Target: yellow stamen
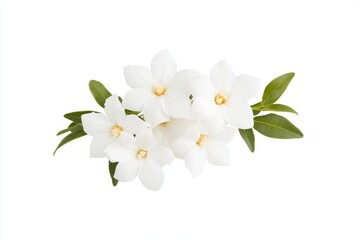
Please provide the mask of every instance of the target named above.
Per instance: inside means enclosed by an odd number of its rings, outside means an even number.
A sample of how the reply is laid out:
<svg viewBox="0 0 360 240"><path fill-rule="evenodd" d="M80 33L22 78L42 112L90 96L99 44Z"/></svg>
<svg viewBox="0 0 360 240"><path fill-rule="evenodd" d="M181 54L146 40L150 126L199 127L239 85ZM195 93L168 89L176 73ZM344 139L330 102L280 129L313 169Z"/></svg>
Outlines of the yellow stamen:
<svg viewBox="0 0 360 240"><path fill-rule="evenodd" d="M138 159L142 159L146 158L147 154L147 151L142 149L140 149L137 151L137 155L136 155Z"/></svg>
<svg viewBox="0 0 360 240"><path fill-rule="evenodd" d="M207 136L205 134L201 134L197 142L196 143L197 145L202 146L206 144L207 140Z"/></svg>
<svg viewBox="0 0 360 240"><path fill-rule="evenodd" d="M164 86L160 84L158 85L156 85L153 89L153 93L158 96L161 96L165 94L166 90Z"/></svg>
<svg viewBox="0 0 360 240"><path fill-rule="evenodd" d="M111 130L113 135L113 136L118 137L121 133L123 131L122 127L116 124Z"/></svg>
<svg viewBox="0 0 360 240"><path fill-rule="evenodd" d="M217 95L216 95L214 99L214 100L217 105L221 105L226 103L228 99L227 95L221 93Z"/></svg>

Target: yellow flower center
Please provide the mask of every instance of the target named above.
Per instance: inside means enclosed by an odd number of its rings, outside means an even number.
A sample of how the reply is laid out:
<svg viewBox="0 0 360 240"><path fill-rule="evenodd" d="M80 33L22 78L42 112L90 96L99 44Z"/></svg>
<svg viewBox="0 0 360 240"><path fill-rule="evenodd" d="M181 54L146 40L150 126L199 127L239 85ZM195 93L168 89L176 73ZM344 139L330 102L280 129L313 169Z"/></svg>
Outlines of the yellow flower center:
<svg viewBox="0 0 360 240"><path fill-rule="evenodd" d="M197 145L202 146L206 144L207 140L207 136L205 134L201 134L197 142L196 143Z"/></svg>
<svg viewBox="0 0 360 240"><path fill-rule="evenodd" d="M157 85L153 88L153 93L158 96L160 96L164 95L166 91L165 87L161 84Z"/></svg>
<svg viewBox="0 0 360 240"><path fill-rule="evenodd" d="M122 127L116 124L111 130L113 135L113 136L118 137L121 133L123 131Z"/></svg>
<svg viewBox="0 0 360 240"><path fill-rule="evenodd" d="M137 151L137 155L136 155L138 159L142 159L146 158L147 154L147 151L142 149L140 149Z"/></svg>
<svg viewBox="0 0 360 240"><path fill-rule="evenodd" d="M217 105L221 105L226 103L228 99L227 95L221 93L217 95L216 95L214 99L214 100Z"/></svg>

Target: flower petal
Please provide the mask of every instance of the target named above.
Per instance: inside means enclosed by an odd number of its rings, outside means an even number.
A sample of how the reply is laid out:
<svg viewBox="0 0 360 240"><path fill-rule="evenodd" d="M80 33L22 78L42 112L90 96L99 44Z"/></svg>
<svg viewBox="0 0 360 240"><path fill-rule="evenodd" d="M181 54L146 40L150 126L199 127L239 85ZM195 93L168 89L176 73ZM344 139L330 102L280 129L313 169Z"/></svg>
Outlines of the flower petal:
<svg viewBox="0 0 360 240"><path fill-rule="evenodd" d="M212 116L218 112L219 108L215 103L213 97L209 95L205 95L207 96L201 96L195 97L191 107L191 110L193 115L196 119L201 120L206 118Z"/></svg>
<svg viewBox="0 0 360 240"><path fill-rule="evenodd" d="M168 90L167 90L165 94L161 99L162 106L165 113L166 114L172 117L177 118L189 118L190 116L190 111L191 103L189 97L184 93L178 91Z"/></svg>
<svg viewBox="0 0 360 240"><path fill-rule="evenodd" d="M94 158L98 158L105 157L104 150L104 149L112 143L114 142L115 138L111 137L111 134L110 136L94 137L91 143L90 152L90 157Z"/></svg>
<svg viewBox="0 0 360 240"><path fill-rule="evenodd" d="M122 104L124 108L129 109L135 111L142 111L144 106L154 95L151 90L150 88L137 88L129 91L125 94Z"/></svg>
<svg viewBox="0 0 360 240"><path fill-rule="evenodd" d="M236 132L237 131L233 128L224 126L224 127L220 129L220 130L216 132L213 132L207 136L209 136L209 138L218 143L225 144L229 143L233 138Z"/></svg>
<svg viewBox="0 0 360 240"><path fill-rule="evenodd" d="M224 60L222 60L214 66L211 72L211 78L213 81L216 87L216 91L224 92L228 92L230 90L234 83L235 79L235 75L229 64Z"/></svg>
<svg viewBox="0 0 360 240"><path fill-rule="evenodd" d="M127 115L124 120L122 124L123 130L129 133L136 134L142 131L148 129L146 128L150 127L150 124L140 119L138 116L134 115Z"/></svg>
<svg viewBox="0 0 360 240"><path fill-rule="evenodd" d="M166 83L173 77L176 72L177 68L175 63L172 58L168 50L163 50L156 54L153 58L151 64L151 70L154 76L157 83Z"/></svg>
<svg viewBox="0 0 360 240"><path fill-rule="evenodd" d="M161 104L161 97L155 97L151 99L146 103L145 103L143 111L145 121L149 122L150 123L154 126L158 125L159 123L166 122L170 120L170 117L165 114L162 109Z"/></svg>
<svg viewBox="0 0 360 240"><path fill-rule="evenodd" d="M194 70L190 69L186 69L188 70L182 70L176 73L174 77L169 81L167 85L167 89L172 90L180 91L184 93L188 96L190 96L192 94L190 86L192 82L196 81L196 80L199 76L198 72Z"/></svg>
<svg viewBox="0 0 360 240"><path fill-rule="evenodd" d="M220 165L218 166L225 165L229 165L230 163L230 156L228 148L224 145L215 143L216 142L209 141L207 148L207 159L209 162L210 163L214 165Z"/></svg>
<svg viewBox="0 0 360 240"><path fill-rule="evenodd" d="M139 171L140 160L132 160L124 163L118 163L117 168L116 166L114 177L120 181L126 182L134 180L134 179L137 175Z"/></svg>
<svg viewBox="0 0 360 240"><path fill-rule="evenodd" d="M136 158L136 146L130 146L132 145L125 146L121 144L121 140L117 140L104 149L104 152L107 158L114 162L118 162L122 163L135 160Z"/></svg>
<svg viewBox="0 0 360 240"><path fill-rule="evenodd" d="M164 147L154 147L149 153L149 157L148 155L149 160L153 161L160 165L160 166L164 166L166 164L171 164L174 158L174 154L170 148Z"/></svg>
<svg viewBox="0 0 360 240"><path fill-rule="evenodd" d="M139 178L143 185L147 188L155 191L160 189L163 184L164 180L164 176L162 168L157 164L154 162L146 160L142 160L141 162L140 160L139 174Z"/></svg>
<svg viewBox="0 0 360 240"><path fill-rule="evenodd" d="M111 122L114 124L120 124L123 122L125 115L124 108L122 107L117 95L113 95L106 99L105 104L105 111L108 118L110 122Z"/></svg>
<svg viewBox="0 0 360 240"><path fill-rule="evenodd" d="M151 73L149 69L145 67L136 65L131 65L124 67L124 73L125 79L128 85L133 88L151 88L151 87L153 83L153 78Z"/></svg>
<svg viewBox="0 0 360 240"><path fill-rule="evenodd" d="M211 96L215 96L216 93L214 84L210 77L206 75L200 75L198 78L194 78L190 83L191 94L195 97L200 96L205 96L209 95Z"/></svg>
<svg viewBox="0 0 360 240"><path fill-rule="evenodd" d="M106 135L104 136L108 136L111 132L111 129L113 125L103 114L97 113L88 113L90 114L85 114L81 116L82 123L84 130L88 135L92 136L96 136L100 137Z"/></svg>
<svg viewBox="0 0 360 240"><path fill-rule="evenodd" d="M255 96L256 96L260 88L261 83L260 79L254 77L249 75L243 74L237 77L233 86L230 91L229 98L233 101L241 102L246 101Z"/></svg>
<svg viewBox="0 0 360 240"><path fill-rule="evenodd" d="M185 161L186 167L190 170L191 174L195 177L202 173L205 167L206 161L206 153L205 148L196 147L186 156Z"/></svg>
<svg viewBox="0 0 360 240"><path fill-rule="evenodd" d="M151 129L146 129L136 134L136 136L135 137L137 142L137 146L142 149L147 150L152 147L156 145L158 143L153 134Z"/></svg>
<svg viewBox="0 0 360 240"><path fill-rule="evenodd" d="M253 117L253 113L251 107L246 104L247 103L237 104L230 103L226 105L225 104L223 111L223 115L226 122L232 126L236 128L243 129L247 129L252 128L254 124Z"/></svg>
<svg viewBox="0 0 360 240"><path fill-rule="evenodd" d="M185 158L189 153L192 149L196 147L196 142L193 140L189 138L183 137L178 137L173 143L171 147L176 157L181 159L185 159Z"/></svg>

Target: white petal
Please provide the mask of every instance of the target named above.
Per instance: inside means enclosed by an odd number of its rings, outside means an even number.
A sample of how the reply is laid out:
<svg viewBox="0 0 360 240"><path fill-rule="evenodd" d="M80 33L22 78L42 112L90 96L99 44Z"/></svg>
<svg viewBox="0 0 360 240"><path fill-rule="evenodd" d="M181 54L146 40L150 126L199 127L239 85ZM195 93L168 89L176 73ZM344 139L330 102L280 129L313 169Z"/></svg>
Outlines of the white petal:
<svg viewBox="0 0 360 240"><path fill-rule="evenodd" d="M188 118L190 114L190 110L191 104L189 97L185 94L181 92L177 91L167 90L165 94L161 99L162 106L165 113L166 114L172 117L177 118Z"/></svg>
<svg viewBox="0 0 360 240"><path fill-rule="evenodd" d="M82 123L84 130L88 135L93 136L107 136L111 133L111 129L113 125L103 114L97 113L88 113L90 114L85 114L81 116Z"/></svg>
<svg viewBox="0 0 360 240"><path fill-rule="evenodd" d="M164 176L162 168L157 164L151 161L145 160L141 160L140 163L139 174L139 178L143 185L147 188L155 191L160 189L163 184L164 180Z"/></svg>
<svg viewBox="0 0 360 240"><path fill-rule="evenodd" d="M105 111L107 116L109 120L110 121L115 124L119 124L119 125L123 122L125 115L124 108L122 107L117 95L113 95L106 99L105 104Z"/></svg>
<svg viewBox="0 0 360 240"><path fill-rule="evenodd" d="M122 132L120 135L120 143L124 146L128 148L137 148L136 140L134 136L132 136L134 135L126 132Z"/></svg>
<svg viewBox="0 0 360 240"><path fill-rule="evenodd" d="M154 126L158 125L159 123L166 122L170 120L170 117L163 112L161 104L161 97L155 97L151 99L144 105L143 113L144 113L145 122L146 121L150 123Z"/></svg>
<svg viewBox="0 0 360 240"><path fill-rule="evenodd" d="M174 158L174 156L173 152L170 148L164 147L155 147L149 152L149 156L148 157L150 160L155 162L161 166L163 166L166 164L171 164Z"/></svg>
<svg viewBox="0 0 360 240"><path fill-rule="evenodd" d="M213 133L209 134L209 138L218 143L226 144L230 142L233 138L237 130L236 130L233 128L224 126L224 127L220 129L220 130L216 132L211 132Z"/></svg>
<svg viewBox="0 0 360 240"><path fill-rule="evenodd" d="M206 153L205 148L196 147L186 156L185 161L186 166L190 171L194 177L195 177L202 173L205 167L206 161Z"/></svg>
<svg viewBox="0 0 360 240"><path fill-rule="evenodd" d="M210 77L206 75L201 75L198 77L193 79L190 83L191 94L195 97L200 96L206 96L208 95L215 96L216 93L214 84Z"/></svg>
<svg viewBox="0 0 360 240"><path fill-rule="evenodd" d="M111 161L116 162L120 162L122 163L134 160L136 159L136 147L131 147L122 145L120 142L121 141L114 141L114 142L104 149L104 152L108 159L109 158Z"/></svg>
<svg viewBox="0 0 360 240"><path fill-rule="evenodd" d="M194 70L188 69L186 70L182 70L176 73L174 77L169 81L167 85L167 89L172 90L180 91L184 93L189 97L192 93L190 86L199 76L198 72Z"/></svg>
<svg viewBox="0 0 360 240"><path fill-rule="evenodd" d="M185 159L185 158L192 150L192 149L196 147L196 142L192 139L185 137L179 137L181 138L177 138L173 143L171 147L176 157L181 159Z"/></svg>
<svg viewBox="0 0 360 240"><path fill-rule="evenodd" d="M214 97L213 97L209 95L205 96L201 96L195 97L191 107L192 114L194 115L196 119L201 120L206 118L212 116L218 112L218 108L220 108L215 104L214 99Z"/></svg>
<svg viewBox="0 0 360 240"><path fill-rule="evenodd" d="M154 95L152 92L151 88L138 88L128 91L125 95L122 104L124 108L135 111L142 111L144 106Z"/></svg>
<svg viewBox="0 0 360 240"><path fill-rule="evenodd" d="M118 163L118 164L115 171L114 177L120 181L126 182L131 181L136 177L139 171L139 167L140 161L138 160L133 160L123 163Z"/></svg>
<svg viewBox="0 0 360 240"><path fill-rule="evenodd" d="M224 118L227 123L236 128L244 129L248 129L253 127L254 124L253 119L253 113L251 107L249 106L245 103L241 104L232 104L228 103L230 104L225 105L223 111Z"/></svg>
<svg viewBox="0 0 360 240"><path fill-rule="evenodd" d="M151 88L151 87L153 83L153 78L151 73L149 69L145 67L136 65L131 65L124 67L124 73L125 79L128 85L133 88Z"/></svg>
<svg viewBox="0 0 360 240"><path fill-rule="evenodd" d="M229 64L224 60L222 60L214 66L211 72L211 78L216 86L216 90L219 91L223 91L228 92L231 88L233 86L235 79L235 75Z"/></svg>
<svg viewBox="0 0 360 240"><path fill-rule="evenodd" d="M99 137L94 137L91 143L90 152L90 157L94 158L98 158L105 157L104 150L104 149L112 143L115 139L116 138L111 137L111 135L107 136Z"/></svg>
<svg viewBox="0 0 360 240"><path fill-rule="evenodd" d="M156 80L156 82L161 83L166 83L173 77L176 72L177 68L175 63L172 58L168 50L163 50L156 54L153 58L151 64L151 70Z"/></svg>
<svg viewBox="0 0 360 240"><path fill-rule="evenodd" d="M158 143L153 134L151 129L146 129L136 134L136 136L135 137L137 142L137 146L142 149L146 150L154 146Z"/></svg>
<svg viewBox="0 0 360 240"><path fill-rule="evenodd" d="M220 165L218 166L225 165L229 165L230 163L230 157L228 148L224 145L215 143L210 141L207 146L207 159L209 162L210 163L214 165Z"/></svg>
<svg viewBox="0 0 360 240"><path fill-rule="evenodd" d="M142 131L147 129L150 125L151 124L147 123L139 118L138 116L134 115L127 115L122 125L124 131L134 134L136 134Z"/></svg>
<svg viewBox="0 0 360 240"><path fill-rule="evenodd" d="M230 91L229 98L234 101L241 102L246 101L255 96L256 96L260 88L261 83L260 79L253 77L252 76L243 74L238 76L233 86Z"/></svg>
<svg viewBox="0 0 360 240"><path fill-rule="evenodd" d="M204 129L206 129L207 134L213 135L212 134L216 135L218 132L224 128L226 124L221 114L219 112L219 114L215 116L211 116L201 121L201 123Z"/></svg>

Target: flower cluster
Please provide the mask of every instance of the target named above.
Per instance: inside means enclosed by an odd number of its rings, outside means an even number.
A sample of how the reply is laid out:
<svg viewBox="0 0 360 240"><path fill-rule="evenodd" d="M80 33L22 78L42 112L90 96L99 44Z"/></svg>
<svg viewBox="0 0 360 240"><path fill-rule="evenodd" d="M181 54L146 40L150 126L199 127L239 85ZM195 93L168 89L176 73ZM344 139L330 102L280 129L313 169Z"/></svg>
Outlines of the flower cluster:
<svg viewBox="0 0 360 240"><path fill-rule="evenodd" d="M247 75L236 75L226 61L221 61L212 68L210 75L200 74L196 71L190 69L177 71L177 66L168 51L164 50L155 55L151 62L151 68L135 65L125 66L124 71L125 80L131 88L125 95L123 99L110 93L102 84L94 80L90 81L90 89L97 102L104 108L105 114L92 111L85 111L69 113L64 116L73 121L67 129L62 130L59 134L70 132L59 144L58 148L70 141L87 134L93 137L90 149L90 156L94 158L106 157L110 161L109 166L114 185L119 181L125 182L134 180L137 175L145 187L152 190L158 190L163 185L164 179L163 167L172 163L174 157L184 160L186 166L193 176L197 176L203 172L206 162L215 165L230 165L230 154L227 145L232 139L238 130L250 149L254 151L254 137L252 129L254 125L254 116L263 111L296 112L289 107L281 104L274 104L287 86L293 75L286 77L282 76L272 82L273 86L269 84L264 93L269 91L260 103L250 106L248 100L257 95L260 87L260 79ZM302 137L302 133L286 119L273 113L259 117L266 124L281 119L291 126L285 133L275 131L279 138L291 138ZM260 122L255 129L264 135L271 137L265 127Z"/></svg>

